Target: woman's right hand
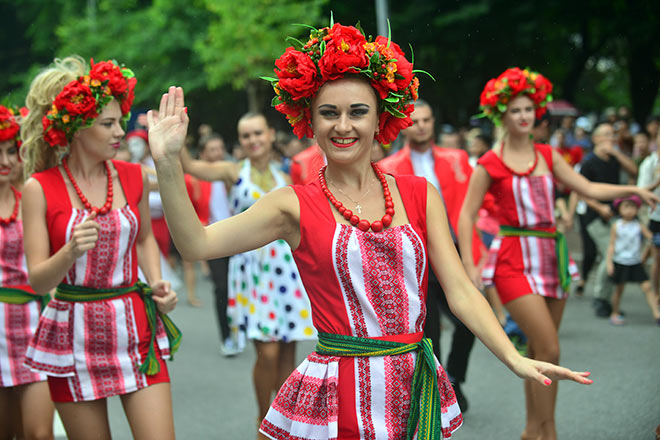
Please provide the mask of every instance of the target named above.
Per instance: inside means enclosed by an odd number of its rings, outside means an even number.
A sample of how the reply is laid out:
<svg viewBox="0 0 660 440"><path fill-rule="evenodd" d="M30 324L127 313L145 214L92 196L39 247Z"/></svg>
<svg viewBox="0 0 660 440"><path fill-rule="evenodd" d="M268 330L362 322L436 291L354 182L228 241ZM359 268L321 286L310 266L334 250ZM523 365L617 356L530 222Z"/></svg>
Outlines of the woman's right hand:
<svg viewBox="0 0 660 440"><path fill-rule="evenodd" d="M97 214L93 212L80 223L74 227L69 243L72 255L76 260L85 254L88 250L93 249L96 245L100 228L100 225L94 220Z"/></svg>
<svg viewBox="0 0 660 440"><path fill-rule="evenodd" d="M184 145L189 121L186 108L184 106L184 96L182 87L172 87L162 97L158 111L151 110L147 113L147 117L149 130L149 145L154 161L168 157L178 159L180 153Z"/></svg>
<svg viewBox="0 0 660 440"><path fill-rule="evenodd" d="M483 290L483 283L481 273L481 269L476 266L472 264L470 265L464 265L467 274L472 282L478 290Z"/></svg>

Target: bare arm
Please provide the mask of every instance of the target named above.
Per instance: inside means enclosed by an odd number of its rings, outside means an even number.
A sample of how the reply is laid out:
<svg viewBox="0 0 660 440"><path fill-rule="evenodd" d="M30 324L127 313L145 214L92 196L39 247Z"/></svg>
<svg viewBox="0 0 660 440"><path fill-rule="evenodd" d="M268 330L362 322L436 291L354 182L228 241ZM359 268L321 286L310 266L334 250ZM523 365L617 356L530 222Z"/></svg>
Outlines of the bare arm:
<svg viewBox="0 0 660 440"><path fill-rule="evenodd" d="M472 258L472 241L474 224L485 195L490 185L491 181L490 177L484 168L480 165L476 167L471 176L466 197L463 203L459 218L458 227L458 237L459 245L465 269L476 286L481 286L481 278L478 270L474 265Z"/></svg>
<svg viewBox="0 0 660 440"><path fill-rule="evenodd" d="M610 239L609 243L606 257L607 271L610 276L614 274L614 269L613 260L614 252L616 237L616 224L612 224L610 230Z"/></svg>
<svg viewBox="0 0 660 440"><path fill-rule="evenodd" d="M431 184L427 184L427 213L428 249L430 261L447 297L448 303L452 311L504 364L521 377L549 385L549 377L571 379L581 383L592 383L586 377L589 373L576 373L564 368L522 357L512 345L492 311L488 303L469 279L451 239L443 202L439 194Z"/></svg>
<svg viewBox="0 0 660 440"><path fill-rule="evenodd" d="M202 180L210 181L223 180L228 187L233 185L238 179L238 167L236 163L228 161L223 161L209 162L201 160L193 159L187 149L184 147L181 152L181 161L184 172Z"/></svg>
<svg viewBox="0 0 660 440"><path fill-rule="evenodd" d="M238 215L206 227L201 224L195 212L186 191L180 159L180 153L186 134L188 122L187 116L183 110L184 102L182 89L171 87L168 93L163 96L158 115L152 111L148 112L149 126L150 146L155 162L160 184L161 197L165 214L174 243L184 259L191 261L217 258L257 248L277 239L285 239L293 249L297 246L299 239L299 208L296 196L292 188L283 188L272 192L263 197L249 209Z"/></svg>
<svg viewBox="0 0 660 440"><path fill-rule="evenodd" d="M653 205L660 201L658 197L648 191L648 190L631 185L617 185L602 183L591 182L582 175L573 170L554 149L552 152L554 176L563 184L586 198L598 200L610 200L635 194L640 196L647 203Z"/></svg>
<svg viewBox="0 0 660 440"><path fill-rule="evenodd" d="M59 249L54 255L50 256L50 246L49 233L46 221L46 203L45 196L39 182L34 179L29 179L23 188L22 207L22 217L24 232L24 245L28 269L29 283L37 294L45 295L60 283L76 260L88 250L94 248L98 237L99 225L94 221L95 213L89 216L73 230L72 239ZM62 197L69 197L66 193Z"/></svg>
<svg viewBox="0 0 660 440"><path fill-rule="evenodd" d="M621 151L614 148L610 149L609 154L615 158L619 162L626 172L627 172L634 177L637 176L638 170L637 166L632 159L627 156Z"/></svg>
<svg viewBox="0 0 660 440"><path fill-rule="evenodd" d="M640 223L640 225L643 237L650 242L651 242L653 238L653 234L652 233L648 228L648 227L643 224Z"/></svg>

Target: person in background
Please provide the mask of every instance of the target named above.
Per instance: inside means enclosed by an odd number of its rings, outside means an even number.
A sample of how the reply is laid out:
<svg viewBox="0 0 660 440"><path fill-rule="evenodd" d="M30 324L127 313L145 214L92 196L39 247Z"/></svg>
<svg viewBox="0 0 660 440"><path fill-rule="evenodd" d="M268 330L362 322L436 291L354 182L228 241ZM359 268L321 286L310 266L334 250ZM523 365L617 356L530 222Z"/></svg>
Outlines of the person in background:
<svg viewBox="0 0 660 440"><path fill-rule="evenodd" d="M643 244L643 238L652 240L652 233L638 221L637 214L642 203L640 198L636 196L630 196L625 198L614 200L614 208L621 217L612 223L609 246L607 256L607 271L616 287L612 296L612 312L610 316L610 324L617 326L625 324L625 319L620 313L620 301L626 283L638 283L651 310L655 323L660 326L660 314L657 297L652 290L648 276L642 264Z"/></svg>
<svg viewBox="0 0 660 440"><path fill-rule="evenodd" d="M489 150L491 149L492 145L492 139L490 136L483 134L478 134L474 136L467 146L467 150L469 157L468 161L473 169L476 166L478 159Z"/></svg>
<svg viewBox="0 0 660 440"><path fill-rule="evenodd" d="M609 242L610 222L614 214L611 204L605 199L599 200L587 197L583 197L588 209L580 218L583 233L587 233L589 238L583 237L584 246L582 279L586 281L598 255L601 257L595 276L593 304L596 316L606 318L611 314L611 301L612 285L608 280L606 258ZM629 175L637 175L637 168L632 160L614 146L615 136L613 125L607 123L601 123L595 129L592 137L594 145L593 154L589 154L582 163L580 173L590 181L615 185L621 182L622 169L626 170Z"/></svg>
<svg viewBox="0 0 660 440"><path fill-rule="evenodd" d="M431 106L421 99L416 101L414 110L411 115L412 126L401 131L407 143L402 150L382 160L378 164L383 171L396 175L414 175L423 177L437 189L444 201L453 238L454 238L460 211L472 171L465 150L437 146L433 143L435 126L435 120ZM474 340L474 335L450 310L445 294L439 281L431 272L429 276L429 293L427 297L427 315L425 334L433 343L436 356L441 360L440 336L441 332L440 317L441 312L450 318L454 326L451 347L446 365L447 374L456 394L460 408L465 413L468 409L468 401L460 386L466 378L470 355ZM482 255L482 242L474 229L474 246L471 252L475 261L479 262Z"/></svg>
<svg viewBox="0 0 660 440"><path fill-rule="evenodd" d="M325 158L324 154L317 144L314 144L292 157L292 163L290 169L290 176L293 184L302 185L313 182L317 179L318 172L325 164Z"/></svg>
<svg viewBox="0 0 660 440"><path fill-rule="evenodd" d="M22 179L22 169L18 154L21 143L19 122L21 118L19 109L0 105L0 439L53 439L53 423L54 409L45 374L34 372L23 364L30 341L36 332L41 310L50 297L37 295L29 283L23 243L23 225L21 211L21 188L16 188L12 182L19 174Z"/></svg>

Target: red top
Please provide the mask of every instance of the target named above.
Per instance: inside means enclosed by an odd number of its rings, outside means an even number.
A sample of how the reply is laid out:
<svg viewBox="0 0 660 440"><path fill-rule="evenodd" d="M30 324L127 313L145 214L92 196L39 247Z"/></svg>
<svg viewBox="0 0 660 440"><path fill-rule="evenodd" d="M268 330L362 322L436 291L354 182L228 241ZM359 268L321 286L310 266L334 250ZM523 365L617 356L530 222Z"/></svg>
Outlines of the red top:
<svg viewBox="0 0 660 440"><path fill-rule="evenodd" d="M184 177L187 191L195 211L203 225L208 225L210 217L210 212L211 182L197 179L190 175L186 174Z"/></svg>
<svg viewBox="0 0 660 440"><path fill-rule="evenodd" d="M96 288L107 288L131 285L137 281L137 254L135 244L140 225L139 203L143 192L142 170L140 165L113 160L112 163L118 173L120 184L128 204L118 209L113 209L105 215L96 216L96 220L101 227L97 245L76 261L62 282ZM73 228L84 220L90 213L82 209L74 209L69 198L64 178L58 167L54 167L32 175L40 183L45 196L47 207L46 216L50 245L50 255L54 254L70 240Z"/></svg>
<svg viewBox="0 0 660 440"><path fill-rule="evenodd" d="M312 182L317 179L319 170L325 165L324 157L320 148L318 145L314 145L293 156L290 171L290 175L293 183L297 185L305 185Z"/></svg>

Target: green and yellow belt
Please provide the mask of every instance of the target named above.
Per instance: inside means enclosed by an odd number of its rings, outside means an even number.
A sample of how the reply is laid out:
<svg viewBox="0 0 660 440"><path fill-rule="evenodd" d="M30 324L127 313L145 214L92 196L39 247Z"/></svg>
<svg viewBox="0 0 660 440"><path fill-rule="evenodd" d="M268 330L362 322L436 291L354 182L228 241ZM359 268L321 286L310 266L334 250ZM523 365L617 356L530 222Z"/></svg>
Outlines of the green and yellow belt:
<svg viewBox="0 0 660 440"><path fill-rule="evenodd" d="M505 225L501 225L498 235L503 236L530 237L550 238L555 240L556 253L558 264L558 269L560 284L563 290L566 291L570 288L571 278L569 268L569 254L565 235L554 228L550 228L545 230L541 229L526 229Z"/></svg>
<svg viewBox="0 0 660 440"><path fill-rule="evenodd" d="M151 337L148 354L144 362L139 367L139 371L147 375L156 375L160 370L160 366L155 353L157 321L159 316L163 324L169 343L171 356L177 351L180 345L182 335L179 329L167 315L158 311L156 304L153 300L151 288L142 282L138 281L133 285L128 287L113 289L96 289L82 286L78 286L63 284L58 285L56 290L55 299L69 302L87 302L112 299L130 293L137 292L143 295L148 323L151 331Z"/></svg>
<svg viewBox="0 0 660 440"><path fill-rule="evenodd" d="M11 304L26 304L33 301L39 301L42 311L50 300L50 295L38 295L19 288L5 287L0 287L0 302Z"/></svg>
<svg viewBox="0 0 660 440"><path fill-rule="evenodd" d="M413 380L411 394L411 406L407 426L407 439L413 439L417 426L419 440L442 439L440 415L441 415L441 402L438 388L436 368L432 346L430 339L421 337L420 332L418 342L406 343L325 333L319 333L316 352L323 355L354 357L385 356L399 355L417 350L418 354L413 375Z"/></svg>

